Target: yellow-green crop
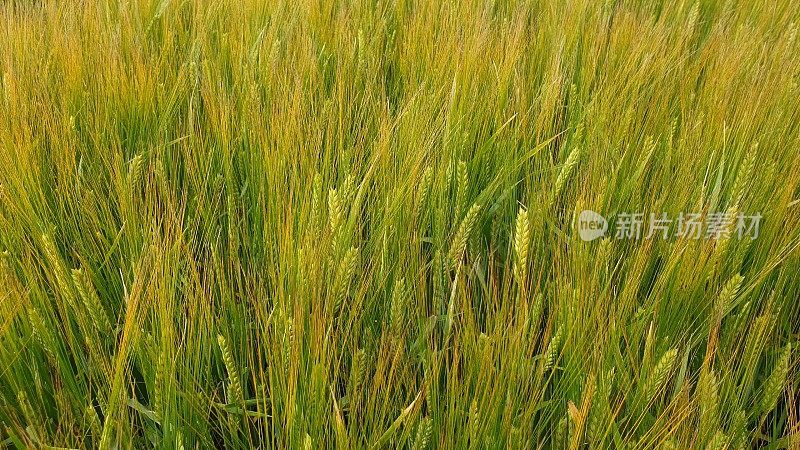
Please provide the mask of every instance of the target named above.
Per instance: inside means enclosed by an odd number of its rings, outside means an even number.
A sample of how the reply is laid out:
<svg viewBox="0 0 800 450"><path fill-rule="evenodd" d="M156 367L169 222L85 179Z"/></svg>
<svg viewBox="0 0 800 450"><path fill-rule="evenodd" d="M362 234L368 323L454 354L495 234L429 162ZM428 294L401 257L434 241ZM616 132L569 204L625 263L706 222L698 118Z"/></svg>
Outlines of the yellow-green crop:
<svg viewBox="0 0 800 450"><path fill-rule="evenodd" d="M800 447L798 338L800 334L800 9L796 0L275 0L1 0L0 5L0 448L457 448L772 449ZM734 221L718 227L718 235L693 238L675 231L691 213L702 219L760 215L759 232L739 238ZM613 217L681 217L653 236L626 236ZM582 240L576 218L586 209L609 219L604 238Z"/></svg>

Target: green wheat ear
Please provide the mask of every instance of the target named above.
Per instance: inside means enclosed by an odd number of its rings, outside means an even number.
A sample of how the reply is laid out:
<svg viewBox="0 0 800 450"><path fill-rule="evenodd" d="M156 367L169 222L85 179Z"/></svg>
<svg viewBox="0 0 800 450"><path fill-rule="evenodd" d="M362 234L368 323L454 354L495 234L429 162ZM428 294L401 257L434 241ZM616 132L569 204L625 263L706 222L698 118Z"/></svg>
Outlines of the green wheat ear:
<svg viewBox="0 0 800 450"><path fill-rule="evenodd" d="M409 295L404 278L402 278L396 282L393 292L390 313L390 324L393 335L398 336L402 333L405 320L405 316L409 301L408 299Z"/></svg>
<svg viewBox="0 0 800 450"><path fill-rule="evenodd" d="M335 189L329 189L328 200L329 222L329 226L331 234L331 256L336 257L339 250L339 242L340 228L342 224L343 216L343 209L339 192Z"/></svg>
<svg viewBox="0 0 800 450"><path fill-rule="evenodd" d="M477 221L481 206L476 203L470 209L462 221L453 239L450 249L448 253L450 266L452 268L458 265L466 249L468 239Z"/></svg>
<svg viewBox="0 0 800 450"><path fill-rule="evenodd" d="M728 428L730 436L730 448L734 450L744 450L747 446L747 438L748 434L747 423L747 416L742 409L737 409L734 413L731 419L729 428Z"/></svg>
<svg viewBox="0 0 800 450"><path fill-rule="evenodd" d="M217 338L218 344L223 357L223 362L228 373L229 380L228 389L228 403L239 403L243 402L243 395L238 373L233 356L225 338L218 333Z"/></svg>
<svg viewBox="0 0 800 450"><path fill-rule="evenodd" d="M283 346L283 362L286 375L289 375L292 362L292 357L295 345L295 331L293 318L289 317L286 321L284 333Z"/></svg>
<svg viewBox="0 0 800 450"><path fill-rule="evenodd" d="M738 172L736 176L732 192L732 204L740 207L745 196L748 184L752 182L751 176L755 165L756 158L758 154L758 142L755 142L745 156L741 164Z"/></svg>
<svg viewBox="0 0 800 450"><path fill-rule="evenodd" d="M322 221L323 182L321 174L316 173L313 180L312 198L311 203L310 216L310 220L312 232L315 239L319 238L320 232L319 228Z"/></svg>
<svg viewBox="0 0 800 450"><path fill-rule="evenodd" d="M697 387L697 392L700 411L700 425L699 427L701 432L709 432L715 430L718 426L718 381L715 372L704 368L701 371Z"/></svg>
<svg viewBox="0 0 800 450"><path fill-rule="evenodd" d="M747 335L745 339L745 343L741 358L747 369L751 371L754 370L762 353L765 336L767 336L773 320L773 314L765 311L762 315L758 316L752 324L747 330Z"/></svg>
<svg viewBox="0 0 800 450"><path fill-rule="evenodd" d="M351 247L345 254L340 263L336 275L333 292L334 296L334 313L340 312L348 291L349 286L355 274L359 259L359 249L356 247Z"/></svg>
<svg viewBox="0 0 800 450"><path fill-rule="evenodd" d="M765 383L759 404L760 413L765 414L774 409L785 385L790 366L790 358L792 350L790 342L784 348L771 374Z"/></svg>
<svg viewBox="0 0 800 450"><path fill-rule="evenodd" d="M468 185L468 181L467 166L465 161L459 160L457 167L457 184L455 217L460 217L466 206L466 200Z"/></svg>
<svg viewBox="0 0 800 450"><path fill-rule="evenodd" d="M728 445L729 438L720 430L717 430L709 443L706 447L706 450L721 450L725 449Z"/></svg>
<svg viewBox="0 0 800 450"><path fill-rule="evenodd" d="M28 315L32 328L34 336L45 351L51 356L55 356L55 344L50 332L43 319L35 307L30 307L28 310Z"/></svg>
<svg viewBox="0 0 800 450"><path fill-rule="evenodd" d="M614 374L613 370L605 374L597 385L597 390L589 414L586 430L587 436L592 444L601 443L607 430L607 425L612 421L614 416L609 402L609 398L613 381Z"/></svg>
<svg viewBox="0 0 800 450"><path fill-rule="evenodd" d="M546 352L545 352L543 369L546 371L552 368L560 351L561 341L562 340L563 328L559 327L555 332L549 342Z"/></svg>
<svg viewBox="0 0 800 450"><path fill-rule="evenodd" d="M366 356L363 348L358 350L353 356L350 375L349 390L350 398L352 399L355 393L360 389L365 378L366 370Z"/></svg>
<svg viewBox="0 0 800 450"><path fill-rule="evenodd" d="M553 443L551 448L556 449L563 449L567 448L567 442L570 432L570 423L568 419L568 414L566 411L557 424L555 429L551 429Z"/></svg>
<svg viewBox="0 0 800 450"><path fill-rule="evenodd" d="M570 152L565 162L560 171L552 192L551 202L555 202L560 196L566 184L571 177L580 160L582 153L581 147L575 146Z"/></svg>
<svg viewBox="0 0 800 450"><path fill-rule="evenodd" d="M538 335L538 329L544 305L544 294L539 291L534 298L533 302L525 316L524 329L526 332L523 338L527 345L535 341Z"/></svg>
<svg viewBox="0 0 800 450"><path fill-rule="evenodd" d="M49 235L42 234L42 244L46 257L49 262L54 275L56 279L56 284L59 291L73 311L77 313L78 309L72 285L72 283L68 282L65 267L53 240Z"/></svg>
<svg viewBox="0 0 800 450"><path fill-rule="evenodd" d="M426 450L430 442L432 431L432 419L429 417L424 417L420 422L418 426L416 436L412 448L414 450Z"/></svg>
<svg viewBox="0 0 800 450"><path fill-rule="evenodd" d="M415 221L419 221L422 218L423 210L427 204L430 194L433 176L433 172L432 167L428 166L423 173L421 182L418 191L416 204L413 217Z"/></svg>
<svg viewBox="0 0 800 450"><path fill-rule="evenodd" d="M739 292L743 278L740 274L736 274L726 283L720 292L716 307L717 316L719 320L726 315L730 310Z"/></svg>
<svg viewBox="0 0 800 450"><path fill-rule="evenodd" d="M476 399L473 399L470 406L469 412L468 423L468 427L470 434L471 439L474 440L478 439L480 420L480 412L477 401Z"/></svg>
<svg viewBox="0 0 800 450"><path fill-rule="evenodd" d="M671 349L662 356L654 367L647 379L642 391L644 400L647 404L655 397L664 385L668 378L674 366L675 361L677 357L677 349Z"/></svg>
<svg viewBox="0 0 800 450"><path fill-rule="evenodd" d="M341 187L341 195L340 200L343 205L347 205L351 203L354 198L356 193L355 177L352 173L347 175Z"/></svg>
<svg viewBox="0 0 800 450"><path fill-rule="evenodd" d="M128 175L128 184L132 190L136 188L140 183L142 178L143 166L144 159L142 154L138 154L129 162Z"/></svg>
<svg viewBox="0 0 800 450"><path fill-rule="evenodd" d="M111 330L112 326L98 295L91 281L86 273L80 269L72 269L72 276L74 284L90 316L94 325L98 330L105 331Z"/></svg>
<svg viewBox="0 0 800 450"><path fill-rule="evenodd" d="M515 257L514 274L519 284L523 285L527 276L528 252L530 237L530 229L527 210L520 206L515 225L514 240Z"/></svg>

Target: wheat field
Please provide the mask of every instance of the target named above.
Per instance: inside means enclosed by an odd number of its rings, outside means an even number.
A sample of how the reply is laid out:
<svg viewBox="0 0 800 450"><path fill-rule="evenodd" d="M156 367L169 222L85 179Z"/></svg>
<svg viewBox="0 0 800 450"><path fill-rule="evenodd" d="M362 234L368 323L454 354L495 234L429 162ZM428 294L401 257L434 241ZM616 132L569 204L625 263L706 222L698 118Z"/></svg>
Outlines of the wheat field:
<svg viewBox="0 0 800 450"><path fill-rule="evenodd" d="M431 0L214 0L4 0L0 10L0 448L557 449L800 449L800 44L797 37L800 7L794 0L466 0L460 3ZM689 216L704 226L693 236Z"/></svg>

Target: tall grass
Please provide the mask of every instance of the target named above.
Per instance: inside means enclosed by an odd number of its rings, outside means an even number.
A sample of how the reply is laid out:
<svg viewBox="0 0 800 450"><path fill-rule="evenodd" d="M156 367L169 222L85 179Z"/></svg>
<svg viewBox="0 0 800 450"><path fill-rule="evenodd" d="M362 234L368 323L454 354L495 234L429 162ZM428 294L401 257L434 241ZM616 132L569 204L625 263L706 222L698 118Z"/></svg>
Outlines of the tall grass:
<svg viewBox="0 0 800 450"><path fill-rule="evenodd" d="M462 1L99 1L8 0L0 9L0 447L224 448L786 448L799 446L797 338L800 334L800 45L796 37L800 11L794 1L470 0ZM755 239L580 239L573 221L584 208L604 213L761 213L761 231Z"/></svg>

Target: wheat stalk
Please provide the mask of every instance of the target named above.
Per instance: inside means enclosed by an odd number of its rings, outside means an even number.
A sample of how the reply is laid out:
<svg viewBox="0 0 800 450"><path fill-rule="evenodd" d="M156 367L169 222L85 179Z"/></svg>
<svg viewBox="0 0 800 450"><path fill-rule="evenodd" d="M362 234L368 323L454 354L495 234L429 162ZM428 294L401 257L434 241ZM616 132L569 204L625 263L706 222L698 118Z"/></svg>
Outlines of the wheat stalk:
<svg viewBox="0 0 800 450"><path fill-rule="evenodd" d="M792 349L790 344L786 344L780 356L764 386L759 403L759 410L763 415L775 408L781 393L784 388L790 367L790 360Z"/></svg>
<svg viewBox="0 0 800 450"><path fill-rule="evenodd" d="M333 188L329 190L328 199L329 221L329 226L331 234L331 251L333 256L336 256L338 251L340 230L343 218L343 209L338 191Z"/></svg>
<svg viewBox="0 0 800 450"><path fill-rule="evenodd" d="M422 175L422 179L418 188L417 201L415 205L414 215L413 216L415 220L420 220L423 208L427 205L432 183L433 173L432 167L428 166L424 171Z"/></svg>
<svg viewBox="0 0 800 450"><path fill-rule="evenodd" d="M697 387L698 402L700 409L700 431L703 432L713 431L717 429L719 425L718 414L718 395L717 378L714 371L703 369L701 372Z"/></svg>
<svg viewBox="0 0 800 450"><path fill-rule="evenodd" d="M236 368L235 362L231 351L224 336L217 334L217 340L223 359L224 364L229 378L227 403L242 403L244 398L239 378L238 370Z"/></svg>
<svg viewBox="0 0 800 450"><path fill-rule="evenodd" d="M28 310L28 315L33 332L35 337L46 352L52 356L56 353L55 342L50 334L49 329L46 325L43 319L35 307L30 307Z"/></svg>
<svg viewBox="0 0 800 450"><path fill-rule="evenodd" d="M112 326L93 284L86 273L80 269L72 269L72 278L75 286L94 325L98 330L105 331L111 330Z"/></svg>
<svg viewBox="0 0 800 450"><path fill-rule="evenodd" d="M313 236L316 240L320 233L319 227L322 219L322 207L323 183L322 176L318 173L316 173L313 179L312 198L310 212L310 220Z"/></svg>
<svg viewBox="0 0 800 450"><path fill-rule="evenodd" d="M453 267L459 264L466 248L467 242L477 220L480 209L480 205L476 203L470 209L462 221L455 235L454 235L450 249L448 253L450 266Z"/></svg>
<svg viewBox="0 0 800 450"><path fill-rule="evenodd" d="M457 167L457 185L455 213L456 217L460 217L466 207L466 203L468 184L467 166L465 161L459 161Z"/></svg>
<svg viewBox="0 0 800 450"><path fill-rule="evenodd" d="M715 309L716 308L717 320L721 320L730 310L739 292L743 278L740 274L736 274L726 283L720 292Z"/></svg>
<svg viewBox="0 0 800 450"><path fill-rule="evenodd" d="M514 241L514 247L516 256L514 270L515 277L520 285L523 286L527 277L528 252L530 237L530 230L527 210L522 207L520 207L515 224Z"/></svg>
<svg viewBox="0 0 800 450"><path fill-rule="evenodd" d="M137 154L131 160L128 165L128 184L132 192L140 183L142 178L143 164L143 158L142 154Z"/></svg>
<svg viewBox="0 0 800 450"><path fill-rule="evenodd" d="M404 278L400 278L395 285L392 296L390 312L390 324L393 335L398 336L402 334L405 321L405 316L409 301L409 294L407 290L406 283Z"/></svg>
<svg viewBox="0 0 800 450"><path fill-rule="evenodd" d="M356 271L359 259L359 249L356 247L350 247L340 262L336 275L334 287L333 291L334 295L334 314L340 311L344 301L347 296L347 292L352 279Z"/></svg>
<svg viewBox="0 0 800 450"><path fill-rule="evenodd" d="M735 179L732 192L732 201L735 206L740 207L745 196L748 184L752 182L752 173L755 165L755 161L758 154L758 148L759 144L755 142L745 156L740 166Z"/></svg>
<svg viewBox="0 0 800 450"><path fill-rule="evenodd" d="M549 344L544 355L544 361L543 366L544 372L552 368L559 354L560 350L563 328L559 327L555 332L550 340Z"/></svg>
<svg viewBox="0 0 800 450"><path fill-rule="evenodd" d="M675 361L677 357L677 349L671 349L662 356L651 371L642 389L643 400L647 403L653 400L656 395L663 387L673 369Z"/></svg>
<svg viewBox="0 0 800 450"><path fill-rule="evenodd" d="M56 283L60 293L65 299L70 307L77 313L78 309L74 293L72 289L72 283L67 282L67 277L63 263L53 241L49 235L42 234L42 244L46 257L50 264L52 272L56 279Z"/></svg>
<svg viewBox="0 0 800 450"><path fill-rule="evenodd" d="M552 192L552 202L555 202L560 196L568 180L569 180L578 164L582 153L580 146L575 146L570 152L564 164L559 172L557 179Z"/></svg>

